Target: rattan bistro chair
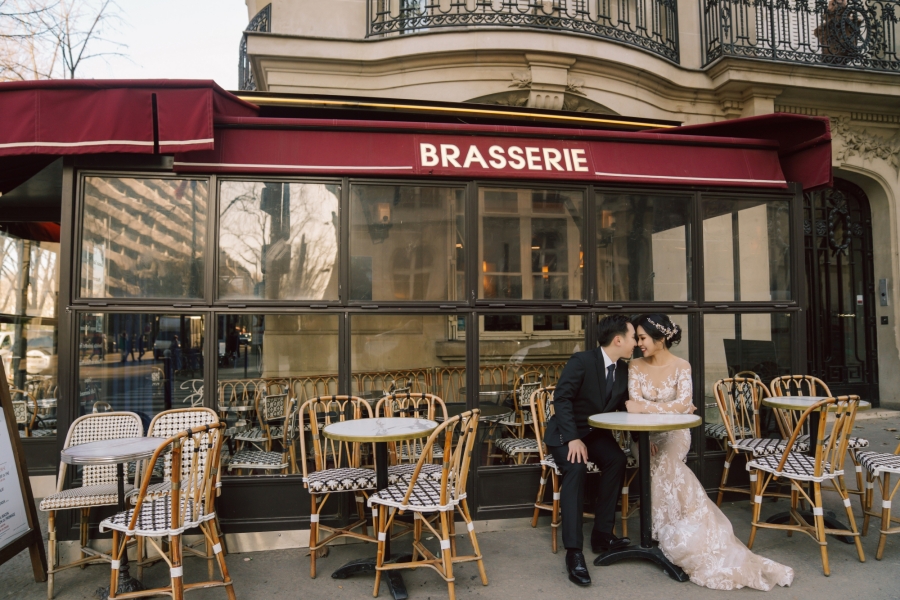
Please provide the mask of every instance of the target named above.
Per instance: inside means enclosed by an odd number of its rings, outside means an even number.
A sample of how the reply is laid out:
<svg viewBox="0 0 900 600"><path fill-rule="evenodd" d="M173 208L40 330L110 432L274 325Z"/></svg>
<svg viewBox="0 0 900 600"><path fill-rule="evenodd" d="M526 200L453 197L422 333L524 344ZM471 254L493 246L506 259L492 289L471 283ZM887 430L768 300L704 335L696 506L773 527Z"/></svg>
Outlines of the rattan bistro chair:
<svg viewBox="0 0 900 600"><path fill-rule="evenodd" d="M276 406L282 415L275 417L275 410L266 414L272 416L272 420L281 422L282 426L264 430L270 435L277 433L279 437L273 437L265 443L269 446L276 441L280 444L280 450L269 450L253 448L241 448L227 460L229 473L236 469L240 471L262 471L268 474L274 471L286 474L297 471L294 441L295 437L294 418L294 400L287 400L286 395L282 395ZM266 404L271 408L272 404Z"/></svg>
<svg viewBox="0 0 900 600"><path fill-rule="evenodd" d="M823 396L832 397L831 391L823 381L815 377L806 375L786 375L774 378L770 385L773 396ZM858 451L869 446L868 439L855 436L848 436L848 449L855 471L857 488L853 490L846 488L847 492L860 497L861 504L865 503L866 488L864 487L863 470L857 455ZM790 436L796 424L798 412L778 409L774 409L777 424L785 441ZM798 439L797 444L797 450L805 452L809 450L809 438L808 431L804 431ZM782 448L787 443L783 441Z"/></svg>
<svg viewBox="0 0 900 600"><path fill-rule="evenodd" d="M881 517L880 535L876 555L877 560L882 560L885 547L887 535L900 533L900 526L891 526L895 523L900 523L900 518L893 517L891 511L892 501L900 487L900 443L892 454L867 451L858 453L858 458L866 471L867 480L864 507L863 535L867 534L870 517ZM876 479L881 492L881 508L880 512L873 511L873 488ZM891 475L898 475L898 480L891 488Z"/></svg>
<svg viewBox="0 0 900 600"><path fill-rule="evenodd" d="M10 388L9 392L12 399L12 403L15 419L18 426L23 429L19 432L20 437L31 437L35 431L35 427L37 420L37 404L35 398L29 393L23 390L14 388Z"/></svg>
<svg viewBox="0 0 900 600"><path fill-rule="evenodd" d="M128 598L163 595L170 595L176 600L183 600L185 590L224 586L230 600L236 599L225 561L220 537L211 522L215 519L215 497L218 468L225 424L218 422L184 430L164 441L150 459L133 509L116 513L100 522L100 531L113 530L112 548L113 566L111 573L109 599L117 598L119 570L117 566L130 537L143 538L150 543L169 566L170 585L127 594ZM222 576L221 580L184 583L181 537L185 530L199 528L215 556ZM171 485L169 492L164 494L153 493L149 490L153 466L170 454ZM188 459L194 452L206 457L205 461ZM164 538L169 539L168 552L161 546ZM184 468L184 461L190 461L190 468Z"/></svg>
<svg viewBox="0 0 900 600"><path fill-rule="evenodd" d="M748 463L747 470L758 470L761 474L754 488L753 513L748 548L752 548L758 528L777 529L804 533L815 539L820 546L824 575L830 575L826 535L833 534L853 537L860 562L866 561L849 498L840 478L843 473L843 466L859 400L859 396L843 396L836 398L828 398L816 403L801 414L783 453L755 458ZM785 524L767 522L760 519L762 498L768 485L779 478L791 481L791 521ZM851 530L825 529L822 487L823 482L830 482L843 501ZM835 411L830 433L826 432L827 420L823 413L819 421L818 438L828 441L816 445L814 458L797 449L797 442L811 413L818 410L824 413L834 404ZM800 497L811 505L815 523L808 523L798 509Z"/></svg>
<svg viewBox="0 0 900 600"><path fill-rule="evenodd" d="M369 536L364 504L369 492L376 490L376 474L374 469L361 467L363 443L337 441L324 437L322 429L330 423L372 417L371 406L363 399L353 396L323 396L310 399L301 405L298 414L300 437L301 466L304 486L309 491L311 504L309 549L310 553L310 577L315 579L317 551L339 537L350 537L372 542L376 541L374 537ZM355 497L358 515L358 519L344 527L334 527L320 523L320 515L332 493L351 492ZM322 540L319 536L320 530L330 534ZM354 530L362 528L362 533Z"/></svg>
<svg viewBox="0 0 900 600"><path fill-rule="evenodd" d="M382 573L387 570L429 567L436 571L447 583L450 600L456 600L453 564L476 561L483 586L488 582L474 527L466 501L466 485L480 412L476 409L444 421L427 439L415 469L407 481L401 481L371 495L369 501L373 514L373 518L377 518L378 545L376 573L373 596L378 596ZM414 522L411 561L399 563L385 563L384 543L395 518L406 511L414 512ZM443 445L442 476L440 482L422 476L422 469L433 454L434 448L441 440ZM457 550L454 519L456 513L460 514L465 523L473 550L471 555L460 555ZM427 547L425 542L433 537L437 539L439 556ZM426 516L439 515L439 523L434 523Z"/></svg>
<svg viewBox="0 0 900 600"><path fill-rule="evenodd" d="M273 440L283 439L283 429L289 416L292 405L286 392L266 394L258 400L256 407L257 411L258 425L232 436L235 441L250 443L253 449L268 452L272 451ZM241 444L242 449L245 444Z"/></svg>
<svg viewBox="0 0 900 600"><path fill-rule="evenodd" d="M56 493L43 498L40 503L40 510L48 512L48 549L49 553L48 570L48 598L53 599L55 574L65 569L110 561L110 557L88 547L89 517L90 508L98 506L113 506L118 503L116 466L83 466L80 487L64 489L68 465L61 461L58 476ZM131 412L109 412L100 414L90 414L79 417L70 426L63 447L67 448L95 441L129 437L142 437L143 427L139 414ZM58 565L58 547L56 535L56 513L60 510L80 510L80 559L64 565ZM128 492L135 487L127 482L124 489Z"/></svg>
<svg viewBox="0 0 900 600"><path fill-rule="evenodd" d="M777 454L782 451L785 440L763 438L761 434L760 409L762 399L771 396L765 385L757 379L736 377L718 380L713 387L716 403L723 422L720 426L726 440L727 452L717 497L717 506L720 506L725 492L736 492L752 496L757 475L754 471L750 472L750 489L726 486L731 465L739 453L748 459Z"/></svg>
<svg viewBox="0 0 900 600"><path fill-rule="evenodd" d="M379 399L375 407L375 416L416 418L432 420L446 420L448 416L445 403L437 396L430 394L402 392L395 392L390 395ZM400 465L415 465L421 454L425 438L396 442L392 442L388 444L392 467ZM442 459L442 447L436 447L432 449L433 455L428 458L428 463ZM392 469L391 475L400 474L401 469ZM402 472L407 475L411 473L411 469L407 469Z"/></svg>

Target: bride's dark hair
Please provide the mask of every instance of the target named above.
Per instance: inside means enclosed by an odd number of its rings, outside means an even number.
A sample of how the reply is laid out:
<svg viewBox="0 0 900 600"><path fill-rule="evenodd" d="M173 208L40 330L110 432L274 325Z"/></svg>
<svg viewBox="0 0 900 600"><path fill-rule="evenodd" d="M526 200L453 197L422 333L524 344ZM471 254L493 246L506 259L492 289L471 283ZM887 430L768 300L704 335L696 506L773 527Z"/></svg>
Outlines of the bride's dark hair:
<svg viewBox="0 0 900 600"><path fill-rule="evenodd" d="M670 348L681 341L682 333L682 329L671 321L667 315L659 314L642 314L635 318L633 322L635 329L640 326L649 337L656 341L665 341L666 348Z"/></svg>

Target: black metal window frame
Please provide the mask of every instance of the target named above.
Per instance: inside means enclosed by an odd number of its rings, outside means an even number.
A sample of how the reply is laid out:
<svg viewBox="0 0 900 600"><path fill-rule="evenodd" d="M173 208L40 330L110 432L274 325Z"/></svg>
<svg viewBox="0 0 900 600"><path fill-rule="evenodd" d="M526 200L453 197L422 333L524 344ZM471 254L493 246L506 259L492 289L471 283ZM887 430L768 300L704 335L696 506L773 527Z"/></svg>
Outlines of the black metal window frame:
<svg viewBox="0 0 900 600"><path fill-rule="evenodd" d="M795 183L786 191L767 192L716 188L673 188L662 186L603 186L587 184L560 185L553 182L518 180L443 180L310 177L191 175L192 179L208 179L211 195L208 204L204 297L201 303L166 299L78 299L84 178L94 176L117 177L182 178L169 171L106 169L75 170L72 160L65 162L61 250L61 298L59 350L60 372L71 374L60 381L61 398L59 428L64 432L76 416L77 404L64 399L75 398L77 354L72 345L77 339L76 323L79 313L112 312L188 312L205 316L208 327L204 349L207 357L217 356L217 335L209 335L217 326L219 316L241 314L339 314L339 392L350 393L352 368L350 362L351 320L352 314L386 314L459 315L466 320L466 332L478 331L478 317L487 314L560 314L585 316L592 325L599 315L613 313L632 314L649 310L689 315L690 323L690 352L695 390L703 390L704 314L777 313L802 314L803 282L802 192ZM218 251L219 182L228 180L339 184L341 189L339 262L341 291L340 302L322 303L249 299L239 303L215 299ZM382 303L367 305L349 301L349 194L353 184L466 187L466 303L426 302ZM587 296L579 301L532 301L497 307L476 299L477 288L478 200L478 186L518 188L584 190L582 245L585 253L584 288ZM595 192L611 193L687 195L692 197L691 238L693 257L692 296L700 300L688 302L595 302L596 276L594 251L584 241L596 239ZM791 280L792 298L790 302L738 302L726 304L703 302L703 256L702 201L707 197L730 199L790 200L791 205ZM706 450L704 435L698 431L688 460L707 486L714 485L719 462L725 453ZM243 489L265 486L297 488L299 476L264 476L224 478L227 487L234 486ZM479 335L466 335L466 384L472 391L479 387ZM803 318L792 320L792 370L802 370L806 365ZM235 523L236 531L305 527L294 518L269 522ZM217 360L205 360L203 376L206 390L214 390L217 379ZM527 507L484 507L484 514L498 517L524 515ZM511 475L536 472L536 465L503 468ZM588 325L584 331L585 348L595 347L594 328ZM205 394L205 406L215 408L216 393ZM477 407L477 394L468 394L468 407ZM703 401L698 403L698 414L705 416ZM56 446L61 449L65 436L58 436ZM469 480L476 487L478 475Z"/></svg>

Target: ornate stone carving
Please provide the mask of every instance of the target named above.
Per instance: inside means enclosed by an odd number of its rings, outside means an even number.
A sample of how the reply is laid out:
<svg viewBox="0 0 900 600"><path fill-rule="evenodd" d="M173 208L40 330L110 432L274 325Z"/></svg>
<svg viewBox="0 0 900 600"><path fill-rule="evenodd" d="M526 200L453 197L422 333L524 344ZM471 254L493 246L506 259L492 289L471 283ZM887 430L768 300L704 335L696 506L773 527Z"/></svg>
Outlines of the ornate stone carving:
<svg viewBox="0 0 900 600"><path fill-rule="evenodd" d="M512 83L510 83L508 87L514 87L522 89L527 89L531 87L532 83L532 75L530 71L526 72L512 72L511 75Z"/></svg>
<svg viewBox="0 0 900 600"><path fill-rule="evenodd" d="M858 127L851 124L851 116L832 117L832 134L842 142L842 146L835 151L834 158L838 161L843 161L850 157L859 155L866 160L880 159L888 163L900 177L900 133L888 138L873 134L864 129Z"/></svg>
<svg viewBox="0 0 900 600"><path fill-rule="evenodd" d="M582 96L586 96L586 94L583 90L584 84L585 86L585 81L577 78L569 77L567 82L566 91L569 94L576 94Z"/></svg>

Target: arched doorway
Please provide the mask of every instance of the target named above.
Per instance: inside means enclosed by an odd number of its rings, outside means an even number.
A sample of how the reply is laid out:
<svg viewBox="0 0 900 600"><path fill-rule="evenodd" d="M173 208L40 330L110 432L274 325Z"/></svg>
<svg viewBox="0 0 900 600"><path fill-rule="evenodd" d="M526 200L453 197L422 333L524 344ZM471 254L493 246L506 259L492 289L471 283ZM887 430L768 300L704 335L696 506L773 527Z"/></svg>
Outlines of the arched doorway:
<svg viewBox="0 0 900 600"><path fill-rule="evenodd" d="M873 270L872 226L869 202L865 192L858 186L846 180L835 178L834 188L806 194L804 201L804 225L805 261L809 307L807 318L807 349L808 373L823 379L834 395L857 394L868 400L878 400L878 382L875 310L875 284Z"/></svg>

